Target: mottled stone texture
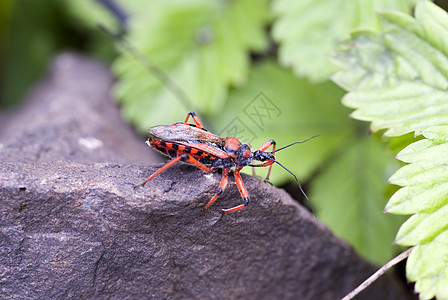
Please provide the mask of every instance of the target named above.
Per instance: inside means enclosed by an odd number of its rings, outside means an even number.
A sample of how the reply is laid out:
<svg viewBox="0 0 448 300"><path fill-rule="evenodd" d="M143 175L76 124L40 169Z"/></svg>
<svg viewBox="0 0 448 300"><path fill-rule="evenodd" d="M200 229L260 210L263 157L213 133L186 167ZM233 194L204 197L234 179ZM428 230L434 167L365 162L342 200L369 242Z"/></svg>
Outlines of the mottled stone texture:
<svg viewBox="0 0 448 300"><path fill-rule="evenodd" d="M29 97L23 108L3 124L0 134L0 298L18 299L336 299L343 296L373 272L375 268L363 260L345 243L333 236L327 228L294 201L283 191L250 176L242 175L252 199L249 208L225 215L219 211L242 201L231 176L228 188L207 212L201 208L216 192L220 179L220 174L206 174L194 167L179 163L144 186L134 190L134 185L153 173L160 165L148 165L157 159L141 138L137 137L120 120L118 110L108 96L113 81L106 68L78 55L64 54L56 58L47 76ZM408 299L400 284L391 276L380 280L362 294L358 299Z"/></svg>

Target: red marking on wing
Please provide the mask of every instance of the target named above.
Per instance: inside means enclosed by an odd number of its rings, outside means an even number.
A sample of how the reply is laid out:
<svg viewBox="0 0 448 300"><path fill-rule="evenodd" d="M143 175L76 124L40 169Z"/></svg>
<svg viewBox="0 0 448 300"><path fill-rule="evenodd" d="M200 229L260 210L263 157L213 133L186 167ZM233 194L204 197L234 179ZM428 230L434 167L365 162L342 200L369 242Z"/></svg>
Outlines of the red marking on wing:
<svg viewBox="0 0 448 300"><path fill-rule="evenodd" d="M205 157L209 155L210 155L225 159L226 158L232 157L230 154L219 148L214 146L205 144L197 143L190 143L178 142L179 144L190 147L197 150L203 151L206 154L201 156ZM197 153L198 152L194 153L192 152L193 155Z"/></svg>

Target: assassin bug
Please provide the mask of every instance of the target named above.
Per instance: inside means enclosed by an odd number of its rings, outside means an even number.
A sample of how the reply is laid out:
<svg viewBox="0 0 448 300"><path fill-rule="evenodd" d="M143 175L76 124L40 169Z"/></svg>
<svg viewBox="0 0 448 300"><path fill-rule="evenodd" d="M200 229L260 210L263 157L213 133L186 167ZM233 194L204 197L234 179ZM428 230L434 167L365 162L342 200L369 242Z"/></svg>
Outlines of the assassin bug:
<svg viewBox="0 0 448 300"><path fill-rule="evenodd" d="M236 137L220 137L211 133L205 129L200 120L194 112L189 112L184 122L155 126L149 129L150 136L146 143L162 153L173 159L136 187L142 186L159 174L179 161L190 163L207 172L212 172L222 168L223 175L217 192L203 208L207 209L219 196L227 186L228 176L231 168L235 168L234 175L237 186L244 203L222 211L226 213L239 210L247 206L250 198L239 173L244 166L258 167L269 167L264 182L268 181L273 163L277 163L294 177L302 193L305 197L312 211L316 215L307 196L303 190L297 178L294 174L275 159L275 152L282 150L295 144L305 142L319 135L317 135L302 141L295 142L276 150L275 140L269 140L253 152L248 144L242 144ZM192 103L183 91L160 69L154 63L124 40L121 34L114 34L104 26L98 26L107 34L114 38L151 72L187 105L192 107ZM191 116L196 124L189 124L188 121ZM272 152L265 151L272 146ZM257 160L262 164L253 164Z"/></svg>
<svg viewBox="0 0 448 300"><path fill-rule="evenodd" d="M184 122L180 122L167 125L152 126L149 130L150 135L146 143L165 155L169 156L173 159L137 186L143 186L149 181L162 172L173 165L177 162L181 161L193 164L206 172L212 172L221 168L223 169L222 178L217 192L203 208L206 209L222 194L226 187L228 180L228 175L232 167L235 168L234 175L236 184L244 203L221 211L225 213L236 211L246 207L249 201L249 195L245 187L240 174L240 170L245 166L258 167L269 167L265 180L268 181L271 170L273 164L276 163L293 175L299 185L300 189L309 203L309 200L300 185L295 175L278 162L275 158L275 152L296 144L304 142L314 137L308 139L303 141L296 142L276 150L276 144L274 140L270 140L262 145L253 152L249 145L241 143L236 137L228 137L224 138L213 134L206 130L199 119L194 112L189 112ZM196 124L189 124L188 121L191 116ZM272 146L272 152L265 151ZM254 161L258 161L262 164L254 164Z"/></svg>

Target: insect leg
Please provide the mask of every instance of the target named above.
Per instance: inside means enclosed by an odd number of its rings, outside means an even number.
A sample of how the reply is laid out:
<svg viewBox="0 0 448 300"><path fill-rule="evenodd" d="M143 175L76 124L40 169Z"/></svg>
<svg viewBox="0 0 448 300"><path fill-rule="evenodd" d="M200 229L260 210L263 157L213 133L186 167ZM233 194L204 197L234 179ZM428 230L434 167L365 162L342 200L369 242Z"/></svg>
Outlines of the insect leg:
<svg viewBox="0 0 448 300"><path fill-rule="evenodd" d="M242 168L241 167L236 169L234 173L235 179L236 184L243 199L244 203L228 209L221 210L225 213L233 212L241 209L247 206L247 205L249 201L249 196L247 191L243 183L241 176L239 172Z"/></svg>
<svg viewBox="0 0 448 300"><path fill-rule="evenodd" d="M228 181L228 174L230 170L231 169L224 169L223 171L223 175L217 192L213 198L204 206L204 209L207 209L218 197L225 189Z"/></svg>
<svg viewBox="0 0 448 300"><path fill-rule="evenodd" d="M208 167L201 163L197 160L191 156L188 156L187 160L186 158L186 161L191 163L208 173L212 171L213 170L209 167Z"/></svg>
<svg viewBox="0 0 448 300"><path fill-rule="evenodd" d="M178 156L170 161L154 173L143 182L142 183L135 186L134 188L136 188L140 186L143 186L149 181L162 172L173 165L177 162L183 159L187 159L186 155L180 155L182 156Z"/></svg>
<svg viewBox="0 0 448 300"><path fill-rule="evenodd" d="M270 140L259 147L257 150L261 151L265 151L266 150L272 145L272 151L275 152L271 154L275 156L276 143L274 140ZM269 180L270 173L272 168L273 161L269 161L265 163L260 166L269 166L267 174L264 180L264 182L268 182Z"/></svg>
<svg viewBox="0 0 448 300"><path fill-rule="evenodd" d="M255 150L263 151L267 150L272 144L273 148L273 152L275 150L276 142L274 140L270 140L266 142L257 149Z"/></svg>
<svg viewBox="0 0 448 300"><path fill-rule="evenodd" d="M203 129L204 127L202 123L199 118L198 118L194 112L189 112L187 115L186 120L185 118L184 124L189 124L188 121L189 117L191 116L196 124L197 124L197 127Z"/></svg>

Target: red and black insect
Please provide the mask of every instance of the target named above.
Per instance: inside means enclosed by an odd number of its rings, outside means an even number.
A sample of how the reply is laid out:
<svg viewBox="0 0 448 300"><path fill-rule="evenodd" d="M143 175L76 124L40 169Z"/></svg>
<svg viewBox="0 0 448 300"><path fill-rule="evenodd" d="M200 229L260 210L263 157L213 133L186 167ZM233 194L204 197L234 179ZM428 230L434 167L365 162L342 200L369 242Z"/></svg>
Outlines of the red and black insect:
<svg viewBox="0 0 448 300"><path fill-rule="evenodd" d="M249 145L243 144L235 137L228 137L224 138L213 134L204 128L201 122L194 112L189 112L184 122L180 122L167 125L154 126L149 129L150 136L146 143L162 153L173 158L173 159L153 174L138 186L143 186L149 181L162 172L174 164L179 161L190 163L207 172L212 172L222 168L223 170L221 182L217 192L205 206L206 210L218 197L225 190L228 180L228 175L231 169L235 168L234 175L237 186L244 203L222 211L226 213L236 211L246 207L249 201L249 196L241 178L240 171L244 166L259 167L269 167L265 181L267 181L274 163L278 164L294 176L302 192L309 201L306 195L303 191L295 175L275 160L275 152L281 150L297 143L301 143L310 139L302 141L296 142L276 150L276 144L274 140L270 140L262 145L256 150L252 151ZM189 124L188 121L191 116L196 124ZM265 151L272 146L272 152ZM253 164L254 161L263 162L260 164Z"/></svg>

